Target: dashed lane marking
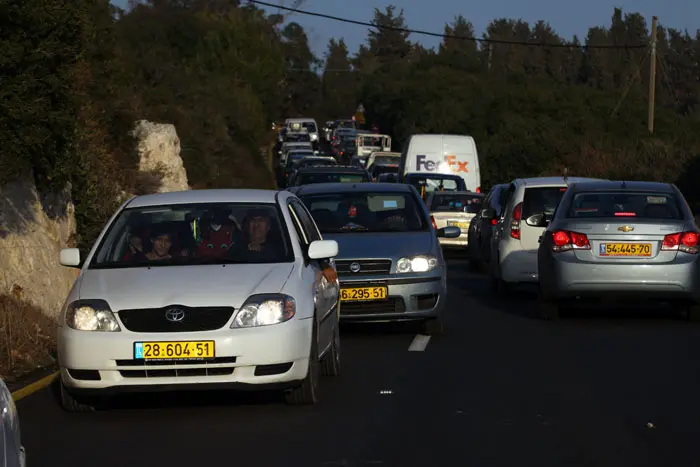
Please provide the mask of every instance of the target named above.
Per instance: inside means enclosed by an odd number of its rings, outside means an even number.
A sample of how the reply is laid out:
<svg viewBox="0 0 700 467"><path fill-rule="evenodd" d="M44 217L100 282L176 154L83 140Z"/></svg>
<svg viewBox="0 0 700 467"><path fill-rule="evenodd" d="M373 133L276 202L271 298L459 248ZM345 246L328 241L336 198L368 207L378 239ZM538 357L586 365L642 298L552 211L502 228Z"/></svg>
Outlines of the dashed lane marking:
<svg viewBox="0 0 700 467"><path fill-rule="evenodd" d="M425 351L426 348L430 340L431 336L421 334L417 334L414 338L409 347L407 351Z"/></svg>

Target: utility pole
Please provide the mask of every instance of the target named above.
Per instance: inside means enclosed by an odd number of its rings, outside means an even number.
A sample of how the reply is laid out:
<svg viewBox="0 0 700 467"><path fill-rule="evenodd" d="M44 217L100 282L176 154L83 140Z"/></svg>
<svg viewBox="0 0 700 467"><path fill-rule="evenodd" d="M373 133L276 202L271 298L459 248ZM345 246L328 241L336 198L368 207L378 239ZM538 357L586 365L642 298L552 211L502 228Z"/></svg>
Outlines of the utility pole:
<svg viewBox="0 0 700 467"><path fill-rule="evenodd" d="M493 49L493 45L494 44L490 43L488 45L488 54L487 71L489 71L491 70L492 58Z"/></svg>
<svg viewBox="0 0 700 467"><path fill-rule="evenodd" d="M653 134L654 130L655 102L656 69L657 39L657 33L658 17L654 15L652 19L651 40L650 67L648 106L648 131Z"/></svg>

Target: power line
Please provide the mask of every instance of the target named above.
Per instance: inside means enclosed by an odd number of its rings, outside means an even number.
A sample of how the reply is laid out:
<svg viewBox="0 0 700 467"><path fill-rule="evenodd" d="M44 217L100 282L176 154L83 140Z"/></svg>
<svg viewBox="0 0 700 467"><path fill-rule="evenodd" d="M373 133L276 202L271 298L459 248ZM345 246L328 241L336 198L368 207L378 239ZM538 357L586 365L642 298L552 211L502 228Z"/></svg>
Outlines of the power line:
<svg viewBox="0 0 700 467"><path fill-rule="evenodd" d="M316 17L352 24L374 28L408 33L433 37L466 40L480 43L517 45L524 46L556 48L608 49L622 49L626 50L647 48L648 44L616 45L576 45L569 43L558 44L496 39L479 38L467 36L462 36L411 29L385 25L379 25L369 22L355 20L314 12L273 4L258 0L246 0L251 4L255 4L290 11L301 14Z"/></svg>

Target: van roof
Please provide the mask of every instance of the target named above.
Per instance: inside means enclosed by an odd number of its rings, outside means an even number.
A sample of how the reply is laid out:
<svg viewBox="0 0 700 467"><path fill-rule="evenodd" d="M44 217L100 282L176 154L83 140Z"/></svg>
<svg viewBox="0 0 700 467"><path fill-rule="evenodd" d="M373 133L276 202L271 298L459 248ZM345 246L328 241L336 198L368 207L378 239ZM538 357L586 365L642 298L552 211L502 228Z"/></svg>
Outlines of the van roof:
<svg viewBox="0 0 700 467"><path fill-rule="evenodd" d="M579 177L571 177L557 176L555 177L538 177L518 179L513 180L511 183L522 184L528 187L537 187L560 186L570 185L575 183L606 181L602 179Z"/></svg>

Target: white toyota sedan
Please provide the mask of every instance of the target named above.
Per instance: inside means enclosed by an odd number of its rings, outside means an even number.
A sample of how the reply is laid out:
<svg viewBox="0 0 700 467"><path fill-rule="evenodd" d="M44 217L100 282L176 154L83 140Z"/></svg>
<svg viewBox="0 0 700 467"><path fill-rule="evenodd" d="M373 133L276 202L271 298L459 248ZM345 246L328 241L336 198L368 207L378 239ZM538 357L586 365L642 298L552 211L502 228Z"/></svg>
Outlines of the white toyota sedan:
<svg viewBox="0 0 700 467"><path fill-rule="evenodd" d="M82 269L61 311L58 342L62 405L69 411L92 411L107 397L118 393L174 389L281 389L290 404L311 404L317 402L319 374L338 375L340 368L338 281L328 281L321 270L332 266L339 247L335 241L323 239L309 213L299 199L289 192L260 190L198 190L138 196L126 202L109 221L85 259L76 248L61 250L61 265Z"/></svg>

